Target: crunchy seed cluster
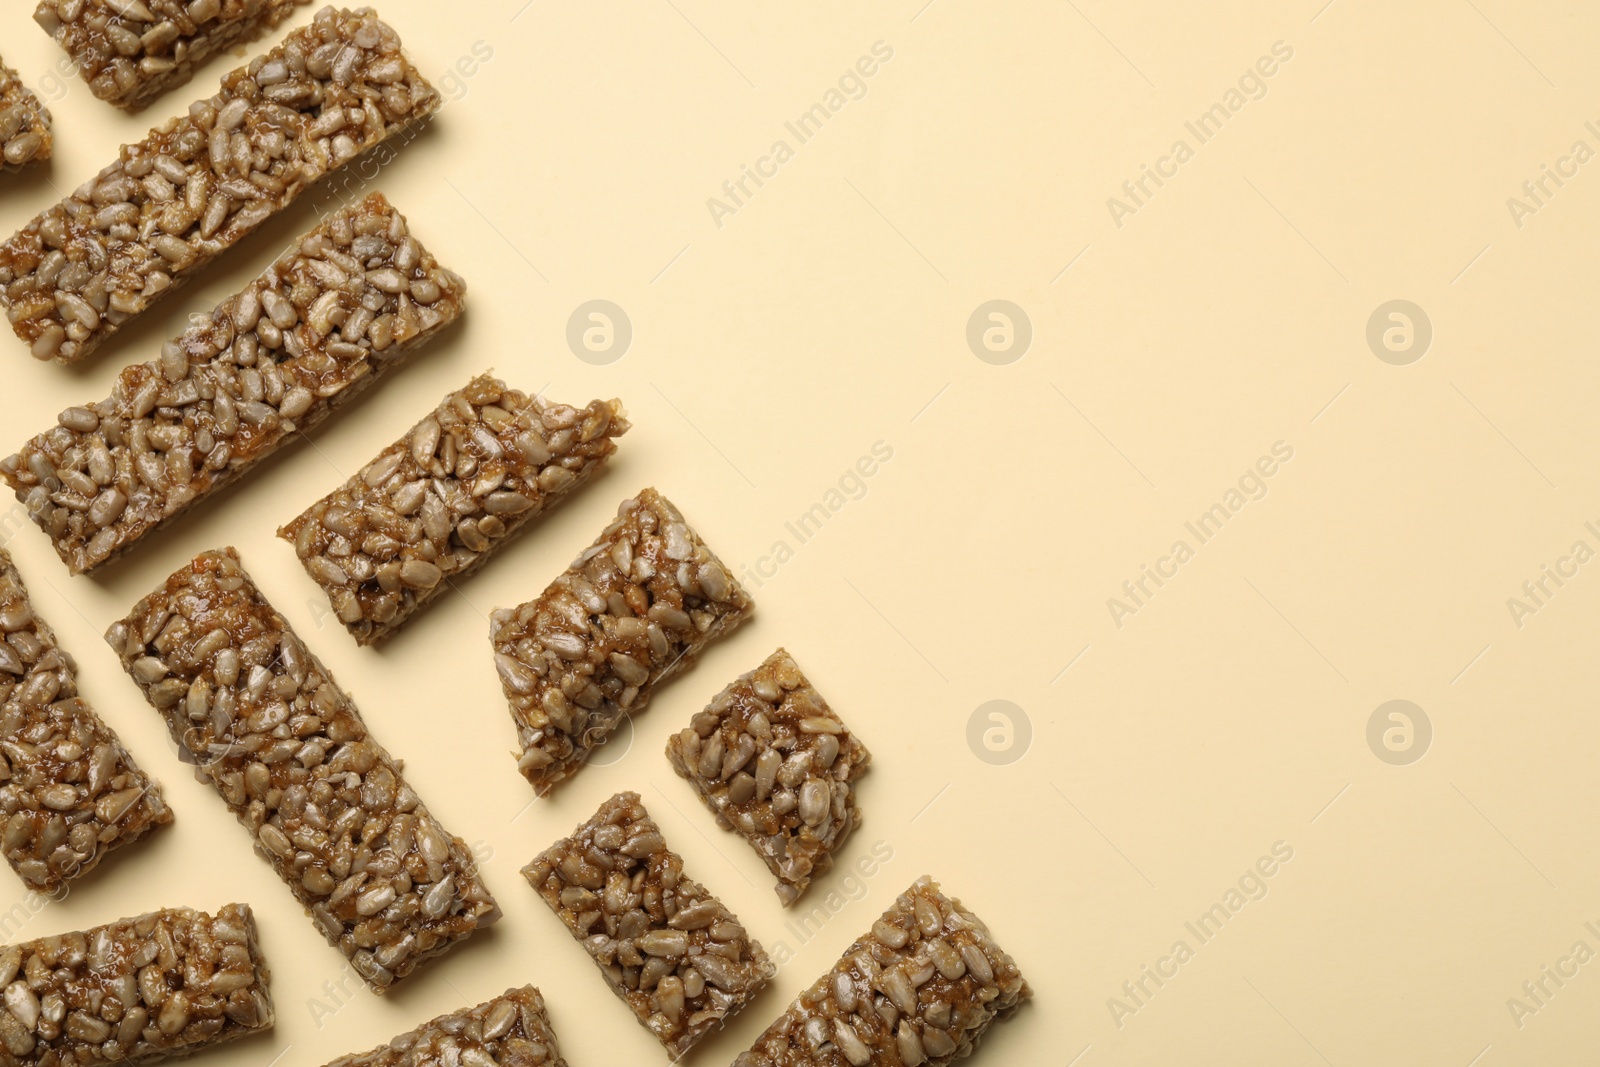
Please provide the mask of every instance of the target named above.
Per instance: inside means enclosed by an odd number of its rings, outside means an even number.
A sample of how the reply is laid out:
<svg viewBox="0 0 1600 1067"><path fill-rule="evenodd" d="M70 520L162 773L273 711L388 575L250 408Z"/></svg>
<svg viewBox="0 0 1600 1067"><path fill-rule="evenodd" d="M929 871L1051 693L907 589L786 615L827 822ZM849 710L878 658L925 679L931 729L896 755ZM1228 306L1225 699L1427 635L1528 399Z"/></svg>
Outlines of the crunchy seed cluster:
<svg viewBox="0 0 1600 1067"><path fill-rule="evenodd" d="M477 1007L442 1015L366 1053L346 1055L330 1062L326 1067L430 1067L434 1065L458 1065L462 1067L565 1067L540 991L531 985L513 989Z"/></svg>
<svg viewBox="0 0 1600 1067"><path fill-rule="evenodd" d="M268 988L269 972L258 947L254 919L247 904L228 904L213 916L188 908L168 909L81 931L0 948L0 1043L6 1063L36 1067L85 1067L157 1059L176 1054L186 1054L273 1027L274 1016Z"/></svg>
<svg viewBox="0 0 1600 1067"><path fill-rule="evenodd" d="M941 892L937 884L925 876L917 880L873 926L870 932L851 945L834 967L794 1001L786 1012L733 1064L738 1067L941 1067L970 1054L990 1024L1013 1013L1032 993L1010 956L999 949L981 920Z"/></svg>
<svg viewBox="0 0 1600 1067"><path fill-rule="evenodd" d="M196 68L214 54L259 35L285 19L302 0L41 0L32 17L67 53L97 98L124 108L135 109L188 80Z"/></svg>
<svg viewBox="0 0 1600 1067"><path fill-rule="evenodd" d="M259 593L231 548L200 554L108 631L107 639L187 757L197 762L196 777L214 786L321 930L377 993L499 916L465 843L446 832L402 777L400 765L372 738L355 707L321 664Z"/></svg>
<svg viewBox="0 0 1600 1067"><path fill-rule="evenodd" d="M435 410L338 488L278 532L293 544L308 574L326 591L334 612L360 644L372 644L396 630L453 579L468 575L526 524L590 478L616 450L615 438L630 429L619 401L592 401L585 409L554 403L510 388L486 373L444 398Z"/></svg>
<svg viewBox="0 0 1600 1067"><path fill-rule="evenodd" d="M34 93L25 86L16 72L0 60L0 172L17 170L30 163L49 159L52 149L51 116Z"/></svg>
<svg viewBox="0 0 1600 1067"><path fill-rule="evenodd" d="M530 883L599 965L609 985L676 1059L745 1006L769 979L773 969L764 950L715 896L683 874L683 859L670 850L636 793L616 794L570 836L541 854L522 870Z"/></svg>
<svg viewBox="0 0 1600 1067"><path fill-rule="evenodd" d="M517 726L522 752L518 767L540 795L577 771L626 714L643 709L658 685L693 665L700 651L750 616L753 606L745 591L684 521L677 509L652 488L621 504L616 519L539 598L514 609L496 609L491 618L491 637L498 671Z"/></svg>
<svg viewBox="0 0 1600 1067"><path fill-rule="evenodd" d="M844 725L782 647L759 666L726 687L685 729L668 740L667 755L676 772L690 782L723 828L737 831L752 845L778 879L776 891L784 905L792 904L807 888L812 877L827 872L842 841L860 822L853 785L865 772L872 757L866 748Z"/></svg>
<svg viewBox="0 0 1600 1067"><path fill-rule="evenodd" d="M441 96L403 56L398 36L369 9L338 11L330 7L319 12L310 26L290 34L282 45L224 77L220 91L121 151L119 159L0 246L0 295L15 331L37 357L73 364L296 198L312 183L439 108Z"/></svg>
<svg viewBox="0 0 1600 1067"><path fill-rule="evenodd" d="M377 193L330 216L246 288L165 346L157 359L129 366L118 376L110 398L62 411L55 426L29 440L19 452L0 461L0 473L75 574L103 565L274 451L297 431L306 431L361 392L462 312L466 285L411 237L405 218Z"/></svg>
<svg viewBox="0 0 1600 1067"><path fill-rule="evenodd" d="M173 821L159 787L140 770L116 736L77 693L76 664L58 644L51 627L35 613L25 587L8 554L0 548L0 848L23 881L33 890L50 893L95 867L110 851L143 838L151 829Z"/></svg>

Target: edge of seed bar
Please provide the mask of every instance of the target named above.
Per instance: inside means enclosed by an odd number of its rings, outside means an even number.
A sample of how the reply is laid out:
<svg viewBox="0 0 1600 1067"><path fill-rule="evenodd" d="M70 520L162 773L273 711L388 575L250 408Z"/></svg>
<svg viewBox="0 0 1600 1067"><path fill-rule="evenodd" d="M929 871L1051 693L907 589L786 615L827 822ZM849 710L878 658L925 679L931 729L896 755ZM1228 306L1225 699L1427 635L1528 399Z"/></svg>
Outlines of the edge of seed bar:
<svg viewBox="0 0 1600 1067"><path fill-rule="evenodd" d="M4 1010L0 1010L0 1057L15 1067L52 1067L137 1062L190 1053L273 1028L275 1016L270 994L270 971L261 952L253 914L247 903L221 906L214 915L186 907L164 909L77 932L41 938L0 949L0 985L5 987Z"/></svg>
<svg viewBox="0 0 1600 1067"><path fill-rule="evenodd" d="M357 708L323 664L258 590L231 547L201 553L173 574L105 635L126 670L161 716L183 757L194 763L196 778L213 786L252 837L257 853L269 863L317 926L377 994L497 919L500 913L467 846L441 825L402 775L400 765L372 735Z"/></svg>
<svg viewBox="0 0 1600 1067"><path fill-rule="evenodd" d="M40 0L32 18L66 53L94 96L126 110L137 110L164 93L187 82L199 66L231 46L253 40L279 24L306 0L197 0L157 5L177 13L163 18L141 0L79 0L77 16L68 22L60 9L73 0Z"/></svg>
<svg viewBox="0 0 1600 1067"><path fill-rule="evenodd" d="M77 692L75 661L59 644L51 627L35 610L24 583L9 554L0 547L0 747L0 766L7 772L0 786L0 849L23 882L36 891L52 894L96 867L110 852L143 839L151 830L174 821L159 785L139 768L118 737Z"/></svg>
<svg viewBox="0 0 1600 1067"><path fill-rule="evenodd" d="M670 849L636 793L622 792L609 799L575 831L534 858L521 873L596 963L610 988L676 1060L746 1006L776 971L762 946L718 897L683 873L683 859ZM642 867L631 876L618 871L619 861L641 861ZM603 933L590 933L596 923L603 923Z"/></svg>
<svg viewBox="0 0 1600 1067"><path fill-rule="evenodd" d="M0 246L0 297L14 331L36 357L71 365L87 356L133 318L179 288L215 257L232 247L330 173L438 111L442 96L405 56L397 34L369 8L339 10L328 6L274 49L224 76L220 91L121 150L117 159ZM358 39L388 50L370 55ZM206 182L189 182L189 167ZM392 116L384 112L391 104L404 106Z"/></svg>
<svg viewBox="0 0 1600 1067"><path fill-rule="evenodd" d="M331 609L359 644L372 645L391 635L456 580L469 576L528 524L589 480L616 451L615 438L631 429L619 400L595 400L582 409L525 395L486 372L448 395L427 415L342 485L277 531L294 546L304 569L328 596ZM362 548L368 537L380 538L375 552Z"/></svg>
<svg viewBox="0 0 1600 1067"><path fill-rule="evenodd" d="M55 427L36 435L0 463L0 474L75 575L106 565L275 452L296 433L314 428L408 358L463 313L467 285L412 236L406 218L377 192L328 216L243 289L163 347L160 357L124 368L107 399L62 411ZM364 271L361 299L338 287L337 271L351 285L349 265L367 263L348 253L380 235L387 252L382 265ZM434 301L424 305L410 295L423 285ZM259 356L278 349L290 354L278 363ZM381 316L369 305L382 297ZM76 466L59 465L74 456Z"/></svg>
<svg viewBox="0 0 1600 1067"><path fill-rule="evenodd" d="M971 1053L991 1024L1011 1016L1033 993L1010 955L999 949L983 922L956 899L945 895L930 876L922 876L872 925L871 930L848 947L833 968L797 997L783 1014L733 1063L735 1067L942 1067Z"/></svg>
<svg viewBox="0 0 1600 1067"><path fill-rule="evenodd" d="M694 665L703 649L750 617L755 605L727 568L664 496L651 487L619 504L617 515L586 550L535 599L512 609L498 609L491 614L490 637L503 690L519 732L519 769L541 797L578 771L624 716L643 710L659 686ZM639 545L620 539L631 527L637 525ZM544 676L560 666L563 680L545 683ZM667 629L688 634L682 641L665 637ZM582 663L590 653L598 650L606 658ZM604 596L595 585L617 587ZM584 637L571 631L582 625Z"/></svg>
<svg viewBox="0 0 1600 1067"><path fill-rule="evenodd" d="M51 157L53 146L50 113L33 91L24 84L19 74L0 58L0 172L16 172L31 164L46 161Z"/></svg>
<svg viewBox="0 0 1600 1067"><path fill-rule="evenodd" d="M343 1055L329 1062L325 1067L409 1067L420 1064L460 1063L461 1067L566 1067L541 992L533 985L518 987L473 1008L443 1014L367 1052Z"/></svg>
<svg viewBox="0 0 1600 1067"><path fill-rule="evenodd" d="M831 869L840 846L862 821L853 786L869 768L872 754L819 693L786 649L780 647L757 667L739 676L693 717L690 725L667 740L666 755L677 774L686 780L723 829L738 833L762 859L776 878L775 892L785 907L794 903L817 877ZM736 739L730 743L726 733L731 725Z"/></svg>

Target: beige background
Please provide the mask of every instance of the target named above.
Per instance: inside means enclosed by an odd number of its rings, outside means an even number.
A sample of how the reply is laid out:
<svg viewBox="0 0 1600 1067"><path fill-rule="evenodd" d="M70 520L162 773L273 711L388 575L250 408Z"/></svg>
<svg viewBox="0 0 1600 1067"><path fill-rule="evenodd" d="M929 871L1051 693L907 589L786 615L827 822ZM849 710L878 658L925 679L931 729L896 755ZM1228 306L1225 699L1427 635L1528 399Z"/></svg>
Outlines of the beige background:
<svg viewBox="0 0 1600 1067"><path fill-rule="evenodd" d="M1507 1002L1582 943L1600 953L1600 864L1593 846L1600 564L1588 564L1518 625L1506 602L1600 525L1592 240L1600 221L1600 163L1589 163L1518 225L1506 202L1600 121L1599 14L1585 4L1474 0L1181 4L910 2L751 7L718 1L390 3L382 10L453 102L376 182L473 289L467 321L336 422L98 578L70 580L38 532L9 512L8 542L46 615L81 660L85 692L166 788L178 822L10 932L35 937L165 905L254 904L275 971L278 1029L207 1057L215 1065L319 1064L523 981L541 985L572 1064L664 1061L516 872L617 789L637 788L688 863L769 946L793 950L772 989L693 1060L726 1064L918 874L931 872L987 919L1034 984L1037 1003L987 1038L984 1063L1577 1064L1593 1054L1600 964L1591 960L1520 1021ZM506 918L380 1000L356 987L211 792L192 779L97 635L192 552L232 541L266 592L332 668L446 824L478 848ZM397 436L441 395L486 367L565 401L620 395L636 423L612 469L381 651L356 649L272 530ZM672 496L715 550L741 572L788 540L794 556L752 589L760 616L663 692L633 734L551 800L530 805L486 642L488 610L533 597L599 529L619 499L650 483ZM798 937L753 852L715 826L661 756L663 741L722 685L784 643L876 754L844 865L885 847L894 858L861 883L831 875L804 902L835 911ZM19 442L249 278L316 216L305 201L79 371L37 364L9 340L5 446ZM69 78L49 82L58 143L49 171L0 180L0 230L10 231L220 78L225 60L139 118L117 115ZM567 317L596 297L624 307L635 337L621 361L595 367L567 349ZM1394 367L1367 347L1368 316L1394 298L1424 308L1435 336L1421 361ZM980 362L965 340L973 309L998 297L1026 310L1034 340L1010 366ZM1425 757L1399 767L1368 749L1368 717L1391 698L1419 704L1434 729ZM968 718L996 698L1016 703L1032 727L1023 758L996 766L968 748ZM1206 545L1184 530L1281 440L1294 454ZM1184 130L1280 40L1294 53L1207 144ZM1294 855L1208 944L1185 930L1279 842ZM786 529L880 441L894 456L803 546ZM807 144L785 130L881 40L894 54ZM15 2L0 17L4 56L38 87L60 55ZM1119 228L1106 202L1182 137L1194 155ZM1106 601L1183 538L1195 554L1119 628ZM718 227L706 202L781 139L794 155ZM1182 939L1194 955L1131 1015L1107 1004ZM0 908L29 901L6 875Z"/></svg>

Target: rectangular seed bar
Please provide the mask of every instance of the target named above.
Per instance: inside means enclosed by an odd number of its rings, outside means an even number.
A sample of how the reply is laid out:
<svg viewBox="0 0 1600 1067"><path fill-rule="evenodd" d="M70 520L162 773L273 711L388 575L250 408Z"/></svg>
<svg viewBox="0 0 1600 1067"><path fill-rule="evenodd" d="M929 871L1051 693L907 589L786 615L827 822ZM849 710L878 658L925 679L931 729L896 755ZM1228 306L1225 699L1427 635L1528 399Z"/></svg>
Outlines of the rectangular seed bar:
<svg viewBox="0 0 1600 1067"><path fill-rule="evenodd" d="M744 590L685 522L673 504L649 487L620 505L617 518L539 598L514 609L496 609L491 618L491 636L497 668L517 726L522 752L518 766L540 796L577 771L625 715L642 710L660 684L691 666L710 643L748 618L754 607Z"/></svg>
<svg viewBox="0 0 1600 1067"><path fill-rule="evenodd" d="M150 830L173 821L158 784L146 777L109 727L78 694L74 659L58 645L53 629L36 613L10 555L0 548L0 847L18 875L33 890L53 895L69 881L93 869L110 851L143 838Z"/></svg>
<svg viewBox="0 0 1600 1067"><path fill-rule="evenodd" d="M776 893L786 907L803 895L811 880L831 868L836 850L861 820L853 786L870 765L870 752L844 725L782 647L759 666L724 689L684 730L670 738L665 752L676 772L692 784L721 827L737 831L750 843L778 879Z"/></svg>
<svg viewBox="0 0 1600 1067"><path fill-rule="evenodd" d="M0 60L0 172L15 171L30 163L49 159L52 149L52 137L49 112L30 89L25 86L17 72Z"/></svg>
<svg viewBox="0 0 1600 1067"><path fill-rule="evenodd" d="M636 793L618 793L574 833L535 858L523 871L529 882L594 959L609 985L677 1061L704 1036L741 1010L770 979L773 969L765 952L724 905L706 889L683 874L683 859L669 849Z"/></svg>
<svg viewBox="0 0 1600 1067"><path fill-rule="evenodd" d="M370 1051L342 1056L330 1062L326 1067L418 1067L422 1065L459 1064L464 1067L567 1067L549 1020L542 995L534 986L517 987L477 1007L442 1015Z"/></svg>
<svg viewBox="0 0 1600 1067"><path fill-rule="evenodd" d="M307 431L393 368L462 312L466 285L410 236L406 220L378 193L329 216L246 288L162 348L159 358L123 369L108 399L63 410L56 423L0 462L0 473L73 573L85 573L110 561L284 445L298 431Z"/></svg>
<svg viewBox="0 0 1600 1067"><path fill-rule="evenodd" d="M445 831L402 777L400 764L371 736L353 703L252 583L232 548L200 554L108 631L107 640L168 727L185 758L196 761L196 776L216 789L329 941L341 950L376 993L407 975L424 959L440 954L499 916L465 843Z"/></svg>
<svg viewBox="0 0 1600 1067"><path fill-rule="evenodd" d="M325 7L310 26L290 34L283 44L224 77L220 91L121 151L117 160L0 246L0 303L6 304L12 328L39 359L78 362L132 318L183 283L330 172L438 110L440 95L402 54L399 37L368 8L347 12Z"/></svg>
<svg viewBox="0 0 1600 1067"><path fill-rule="evenodd" d="M32 17L68 55L96 98L126 109L135 110L188 80L200 65L217 53L261 35L284 20L302 0L41 0Z"/></svg>
<svg viewBox="0 0 1600 1067"><path fill-rule="evenodd" d="M1032 993L1012 959L995 944L984 923L925 876L917 880L872 927L871 931L852 944L834 967L794 1001L733 1067L940 1067L970 1054L991 1024L1012 1014Z"/></svg>
<svg viewBox="0 0 1600 1067"><path fill-rule="evenodd" d="M254 919L248 904L227 904L213 916L190 908L171 908L78 932L42 938L0 949L0 986L6 987L0 1014L0 1042L12 1067L68 1067L145 1061L186 1054L272 1028L275 1018L269 992L270 973L259 949Z"/></svg>
<svg viewBox="0 0 1600 1067"><path fill-rule="evenodd" d="M619 400L593 400L585 409L555 403L508 388L505 383L485 373L446 397L435 410L348 480L278 532L293 544L306 571L324 590L335 613L360 645L371 645L390 635L453 580L470 574L525 525L590 478L617 449L613 439L630 429Z"/></svg>

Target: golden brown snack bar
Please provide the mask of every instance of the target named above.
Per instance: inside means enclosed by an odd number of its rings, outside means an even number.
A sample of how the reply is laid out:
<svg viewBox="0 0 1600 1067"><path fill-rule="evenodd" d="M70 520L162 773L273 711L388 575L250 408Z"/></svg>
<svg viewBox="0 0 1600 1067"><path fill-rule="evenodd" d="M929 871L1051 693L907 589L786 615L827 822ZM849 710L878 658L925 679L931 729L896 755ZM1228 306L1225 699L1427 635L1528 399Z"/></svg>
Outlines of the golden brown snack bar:
<svg viewBox="0 0 1600 1067"><path fill-rule="evenodd" d="M78 693L75 661L58 643L52 628L38 615L9 554L0 548L0 771L0 844L8 861L31 890L52 894L98 865L112 850L141 839L153 829L173 821L160 789L135 763L118 738Z"/></svg>
<svg viewBox="0 0 1600 1067"><path fill-rule="evenodd" d="M291 542L308 574L325 590L334 613L361 645L372 644L390 635L453 580L469 575L528 523L587 481L616 452L615 438L630 429L619 401L595 400L582 409L528 395L485 373L444 398L436 409L339 487L278 531Z"/></svg>
<svg viewBox="0 0 1600 1067"><path fill-rule="evenodd" d="M464 1067L565 1067L540 991L530 985L514 989L476 1007L442 1015L368 1052L341 1056L325 1067L430 1067L434 1065L458 1064Z"/></svg>
<svg viewBox="0 0 1600 1067"><path fill-rule="evenodd" d="M269 992L270 973L260 951L254 919L248 904L228 904L212 915L185 907L167 909L73 933L50 936L0 949L0 985L5 991L0 1007L0 1059L15 1067L86 1067L153 1060L190 1053L272 1028L275 1019Z"/></svg>
<svg viewBox="0 0 1600 1067"><path fill-rule="evenodd" d="M925 876L917 880L860 939L850 945L833 969L804 991L734 1064L740 1067L942 1067L970 1054L990 1025L1013 1014L1032 994L1013 960L996 945L984 923Z"/></svg>
<svg viewBox="0 0 1600 1067"><path fill-rule="evenodd" d="M676 1059L742 1009L770 979L773 968L763 948L715 896L683 873L683 859L669 849L636 793L620 793L609 800L575 832L534 859L523 871L529 882L593 958L613 991Z"/></svg>
<svg viewBox="0 0 1600 1067"><path fill-rule="evenodd" d="M32 17L60 45L97 98L130 110L141 107L165 92L189 80L196 69L214 55L259 36L288 17L303 0L41 0Z"/></svg>
<svg viewBox="0 0 1600 1067"><path fill-rule="evenodd" d="M111 627L106 638L186 756L196 762L196 777L214 787L330 943L339 948L375 992L382 992L429 957L441 954L499 916L466 844L446 831L403 778L399 763L370 735L354 704L255 587L232 549L202 553Z"/></svg>
<svg viewBox="0 0 1600 1067"><path fill-rule="evenodd" d="M18 74L0 59L0 172L16 171L31 163L44 161L50 158L53 146L50 114L31 90L25 86Z"/></svg>
<svg viewBox="0 0 1600 1067"><path fill-rule="evenodd" d="M778 879L776 891L784 905L793 904L814 878L831 868L836 850L861 820L853 786L869 766L871 755L815 689L786 650L780 648L757 668L739 677L693 717L691 725L669 739L665 753L676 772L690 783L723 828L736 831L750 843Z"/></svg>
<svg viewBox="0 0 1600 1067"><path fill-rule="evenodd" d="M643 709L659 685L691 666L706 647L749 617L754 605L732 575L686 523L676 508L652 488L623 502L616 517L601 534L539 598L514 609L498 609L491 617L491 640L502 685L518 727L521 771L540 795L576 772L625 716Z"/></svg>

